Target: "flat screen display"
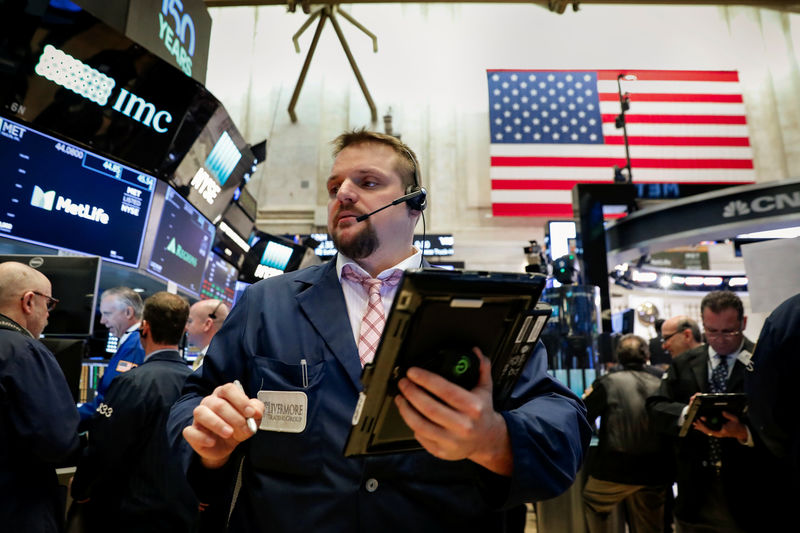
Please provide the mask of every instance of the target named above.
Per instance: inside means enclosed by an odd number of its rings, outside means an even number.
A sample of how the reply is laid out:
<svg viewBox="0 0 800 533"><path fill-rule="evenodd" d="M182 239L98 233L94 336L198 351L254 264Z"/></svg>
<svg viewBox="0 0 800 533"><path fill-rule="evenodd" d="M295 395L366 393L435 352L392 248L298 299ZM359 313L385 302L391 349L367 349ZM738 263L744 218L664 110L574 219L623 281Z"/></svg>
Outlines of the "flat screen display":
<svg viewBox="0 0 800 533"><path fill-rule="evenodd" d="M93 331L101 261L99 257L80 257L49 255L10 255L0 255L0 263L7 261L15 261L31 266L46 276L51 284L53 297L60 301L49 314L48 323L43 332L44 336L68 335L73 336L90 336Z"/></svg>
<svg viewBox="0 0 800 533"><path fill-rule="evenodd" d="M215 228L201 213L171 187L166 187L162 213L151 254L146 270L158 276L173 282L196 297L200 292L202 280L206 265L206 259L210 252L214 240Z"/></svg>
<svg viewBox="0 0 800 533"><path fill-rule="evenodd" d="M99 153L104 153L158 176L169 175L186 152L219 103L200 83L85 11L58 9L55 2L28 2L0 2L0 20L12 21L3 35L4 44L0 49L0 106L10 117L32 125L41 131L56 132ZM167 16L164 25L172 25L173 17ZM103 2L107 4L126 4L135 2ZM112 11L115 7L105 7L104 12ZM158 20L155 12L150 20ZM169 43L179 45L176 38Z"/></svg>
<svg viewBox="0 0 800 533"><path fill-rule="evenodd" d="M200 291L200 297L204 299L215 299L224 301L230 308L233 304L238 276L238 272L236 268L221 257L213 253L208 256L208 262L203 277L202 285Z"/></svg>
<svg viewBox="0 0 800 533"><path fill-rule="evenodd" d="M96 255L113 262L133 267L139 266L142 243L156 180L151 176L5 118L0 118L0 235L28 242L52 246L91 255Z"/></svg>
<svg viewBox="0 0 800 533"><path fill-rule="evenodd" d="M225 109L220 106L213 114L171 176L170 183L202 213L216 224L232 200L242 181L245 173L250 171L253 164L253 156Z"/></svg>

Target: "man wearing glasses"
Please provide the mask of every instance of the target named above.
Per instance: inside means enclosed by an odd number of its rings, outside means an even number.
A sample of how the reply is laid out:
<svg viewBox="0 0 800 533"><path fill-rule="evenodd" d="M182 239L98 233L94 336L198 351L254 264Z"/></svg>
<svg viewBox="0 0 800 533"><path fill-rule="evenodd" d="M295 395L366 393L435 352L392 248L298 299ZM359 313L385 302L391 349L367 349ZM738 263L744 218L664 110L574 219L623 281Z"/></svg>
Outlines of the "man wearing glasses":
<svg viewBox="0 0 800 533"><path fill-rule="evenodd" d="M79 440L77 430L79 417L66 380L52 353L37 340L46 326L49 313L58 301L53 296L50 281L37 270L18 262L0 263L0 495L0 528L10 528L19 531L59 532L64 518L63 499L54 468L79 448Z"/></svg>
<svg viewBox="0 0 800 533"><path fill-rule="evenodd" d="M669 353L670 357L674 358L688 350L695 348L702 345L702 335L698 324L693 320L687 316L682 315L667 319L662 326L660 339L662 348Z"/></svg>
<svg viewBox="0 0 800 533"><path fill-rule="evenodd" d="M756 504L760 496L758 487L762 485L758 465L763 451L755 448L751 431L743 420L729 414L724 415L727 420L719 430L713 430L701 422L696 422L693 429L684 437L677 436L688 410L688 406L695 393L742 392L746 368L754 348L754 344L743 336L746 320L741 300L731 291L714 291L706 295L701 302L701 315L706 342L673 358L656 395L647 400L652 422L659 430L675 437L678 491L675 513L679 533L694 532L735 532L757 530L764 522L763 507ZM665 345L672 341L670 324L664 323Z"/></svg>
<svg viewBox="0 0 800 533"><path fill-rule="evenodd" d="M186 326L187 341L190 346L199 347L200 350L192 366L194 371L201 366L208 347L212 339L221 326L228 314L229 310L227 306L222 301L213 299L199 300L191 306Z"/></svg>

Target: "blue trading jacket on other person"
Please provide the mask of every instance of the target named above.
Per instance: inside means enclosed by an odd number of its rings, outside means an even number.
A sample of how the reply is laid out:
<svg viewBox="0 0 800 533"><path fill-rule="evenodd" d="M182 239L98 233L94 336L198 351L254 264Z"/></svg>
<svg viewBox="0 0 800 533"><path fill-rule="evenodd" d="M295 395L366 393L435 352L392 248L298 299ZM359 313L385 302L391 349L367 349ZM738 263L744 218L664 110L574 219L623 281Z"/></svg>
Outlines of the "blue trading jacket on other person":
<svg viewBox="0 0 800 533"><path fill-rule="evenodd" d="M100 404L102 403L106 393L112 381L117 375L143 363L145 356L144 350L141 345L139 331L134 329L128 336L122 344L118 347L117 351L111 359L98 384L95 398L79 406L78 410L80 414L81 422L81 431L87 429L86 426Z"/></svg>

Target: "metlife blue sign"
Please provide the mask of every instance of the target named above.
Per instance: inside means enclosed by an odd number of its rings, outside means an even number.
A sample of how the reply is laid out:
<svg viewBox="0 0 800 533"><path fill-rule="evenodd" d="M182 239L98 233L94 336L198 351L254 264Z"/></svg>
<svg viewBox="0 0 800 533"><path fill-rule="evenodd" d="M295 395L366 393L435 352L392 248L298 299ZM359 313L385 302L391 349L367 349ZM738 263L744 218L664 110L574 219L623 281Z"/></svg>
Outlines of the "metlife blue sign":
<svg viewBox="0 0 800 533"><path fill-rule="evenodd" d="M107 260L134 267L138 266L143 238L156 181L154 177L4 118L0 118L0 166L7 171L0 183L0 236L51 246L102 257Z"/></svg>

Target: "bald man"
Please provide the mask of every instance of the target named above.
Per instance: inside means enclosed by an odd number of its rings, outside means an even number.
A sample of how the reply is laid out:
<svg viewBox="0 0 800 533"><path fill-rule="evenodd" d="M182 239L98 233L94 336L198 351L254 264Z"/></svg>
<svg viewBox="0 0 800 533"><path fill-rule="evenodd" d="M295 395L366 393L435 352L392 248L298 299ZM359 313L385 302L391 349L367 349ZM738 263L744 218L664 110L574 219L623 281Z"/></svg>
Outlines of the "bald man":
<svg viewBox="0 0 800 533"><path fill-rule="evenodd" d="M79 448L78 426L79 416L66 380L52 353L37 340L46 326L49 313L58 301L52 297L51 283L44 275L29 266L15 262L0 263L0 495L0 523L19 531L61 532L64 514L64 499L60 492L55 466Z"/></svg>
<svg viewBox="0 0 800 533"><path fill-rule="evenodd" d="M222 301L213 299L206 299L197 302L191 306L186 326L187 340L189 345L201 348L193 365L195 370L201 366L205 355L212 338L217 333L229 312L229 308Z"/></svg>
<svg viewBox="0 0 800 533"><path fill-rule="evenodd" d="M700 330L697 322L687 316L680 315L666 320L663 324L661 330L661 334L662 348L669 353L672 359L683 353L702 344L702 339Z"/></svg>

